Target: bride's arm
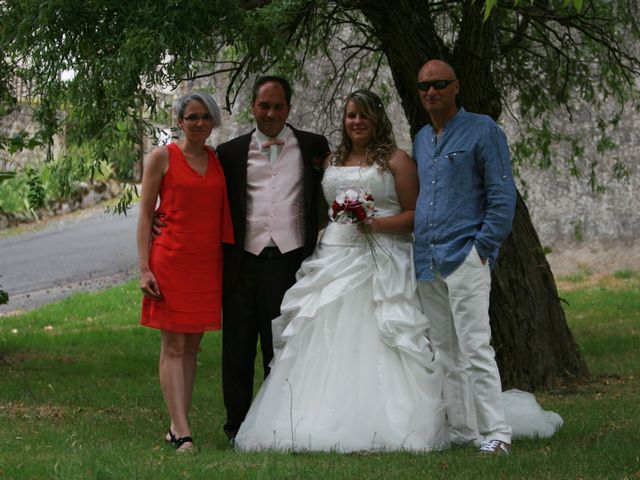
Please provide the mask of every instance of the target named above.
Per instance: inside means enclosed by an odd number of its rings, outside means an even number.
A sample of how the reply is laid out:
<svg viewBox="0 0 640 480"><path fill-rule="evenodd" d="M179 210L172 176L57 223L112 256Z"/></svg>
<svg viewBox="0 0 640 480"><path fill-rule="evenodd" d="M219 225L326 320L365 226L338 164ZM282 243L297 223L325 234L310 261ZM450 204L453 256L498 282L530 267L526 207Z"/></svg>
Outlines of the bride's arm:
<svg viewBox="0 0 640 480"><path fill-rule="evenodd" d="M373 217L370 227L372 232L377 233L386 233L401 234L413 232L413 227L415 207L417 199L419 187L416 163L413 160L407 153L402 150L398 149L392 155L389 161L390 169L394 176L395 186L399 201L402 208L402 212L394 216L382 217Z"/></svg>

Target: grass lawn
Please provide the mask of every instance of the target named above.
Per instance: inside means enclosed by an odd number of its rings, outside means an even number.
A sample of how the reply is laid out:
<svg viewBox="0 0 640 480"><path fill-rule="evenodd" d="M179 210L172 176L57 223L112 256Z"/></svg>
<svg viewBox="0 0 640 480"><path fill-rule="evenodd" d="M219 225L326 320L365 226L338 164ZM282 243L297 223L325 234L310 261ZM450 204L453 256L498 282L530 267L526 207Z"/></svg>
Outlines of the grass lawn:
<svg viewBox="0 0 640 480"><path fill-rule="evenodd" d="M403 479L640 479L640 275L630 272L603 278L587 277L561 279L559 285L569 323L594 375L589 383L537 394L544 408L560 412L566 423L552 439L516 441L511 457L479 457L471 447L427 454L396 453L374 454L252 454L236 452L228 446L221 427L224 419L220 377L220 332L205 334L191 416L192 430L199 450L195 454L179 455L161 440L170 423L163 405L157 375L159 332L138 326L140 296L134 282L94 294L78 294L63 301L23 315L0 318L0 479L238 479L242 478Z"/></svg>

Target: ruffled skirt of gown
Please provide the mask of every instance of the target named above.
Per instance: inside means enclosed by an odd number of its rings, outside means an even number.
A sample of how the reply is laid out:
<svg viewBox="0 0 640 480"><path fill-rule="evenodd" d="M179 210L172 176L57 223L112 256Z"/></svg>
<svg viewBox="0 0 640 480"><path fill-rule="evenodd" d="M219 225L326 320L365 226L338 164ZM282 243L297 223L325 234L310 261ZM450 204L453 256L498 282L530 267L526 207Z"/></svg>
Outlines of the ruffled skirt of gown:
<svg viewBox="0 0 640 480"><path fill-rule="evenodd" d="M558 413L544 410L537 402L533 394L515 389L503 391L502 398L507 424L511 426L512 430L512 438L516 439L521 438L544 438L551 437L563 424L563 419Z"/></svg>
<svg viewBox="0 0 640 480"><path fill-rule="evenodd" d="M282 315L274 321L273 330L275 355L271 371L256 398L235 440L237 448L244 450L340 451L429 450L446 448L449 444L441 395L442 374L440 364L427 339L428 319L421 312L416 293L410 236L381 235L376 237L375 255L355 226L331 224L325 232L313 256L306 260L298 273L298 282L286 293L281 309Z"/></svg>

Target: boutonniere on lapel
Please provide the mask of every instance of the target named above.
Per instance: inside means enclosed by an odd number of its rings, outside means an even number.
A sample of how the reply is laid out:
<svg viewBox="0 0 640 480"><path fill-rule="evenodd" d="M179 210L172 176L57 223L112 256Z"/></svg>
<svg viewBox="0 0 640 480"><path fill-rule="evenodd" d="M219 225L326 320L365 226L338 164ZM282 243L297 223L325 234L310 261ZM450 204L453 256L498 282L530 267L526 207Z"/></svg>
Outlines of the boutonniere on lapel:
<svg viewBox="0 0 640 480"><path fill-rule="evenodd" d="M312 165L314 169L319 171L323 171L324 167L324 157L323 157L319 155L315 156L312 160Z"/></svg>

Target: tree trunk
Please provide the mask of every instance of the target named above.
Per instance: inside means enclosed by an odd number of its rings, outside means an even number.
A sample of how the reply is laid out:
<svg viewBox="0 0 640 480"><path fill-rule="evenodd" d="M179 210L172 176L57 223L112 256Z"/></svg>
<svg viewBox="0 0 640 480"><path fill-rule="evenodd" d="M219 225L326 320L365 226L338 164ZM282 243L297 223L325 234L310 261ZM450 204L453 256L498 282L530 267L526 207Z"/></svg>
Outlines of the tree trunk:
<svg viewBox="0 0 640 480"><path fill-rule="evenodd" d="M490 309L492 340L504 388L515 387L530 391L541 388L548 388L562 381L584 378L589 375L589 370L568 327L552 273L522 197L518 194L515 216L512 231L502 246L496 267L493 271Z"/></svg>
<svg viewBox="0 0 640 480"><path fill-rule="evenodd" d="M531 391L546 388L562 382L586 377L590 373L569 330L551 271L523 200L519 194L512 232L503 245L497 265L492 274L492 286L490 311L493 343L504 387L517 387ZM482 23L482 2L465 2L457 43L451 52L436 35L427 7L416 12L415 3L407 0L395 2L393 9L385 8L386 1L370 1L360 3L362 12L372 25L388 61L413 136L427 119L418 96L416 84L418 69L430 58L439 58L449 62L456 68L461 85L460 99L467 110L498 117L501 111L501 93L495 88L491 66L493 61L494 37L491 22Z"/></svg>

